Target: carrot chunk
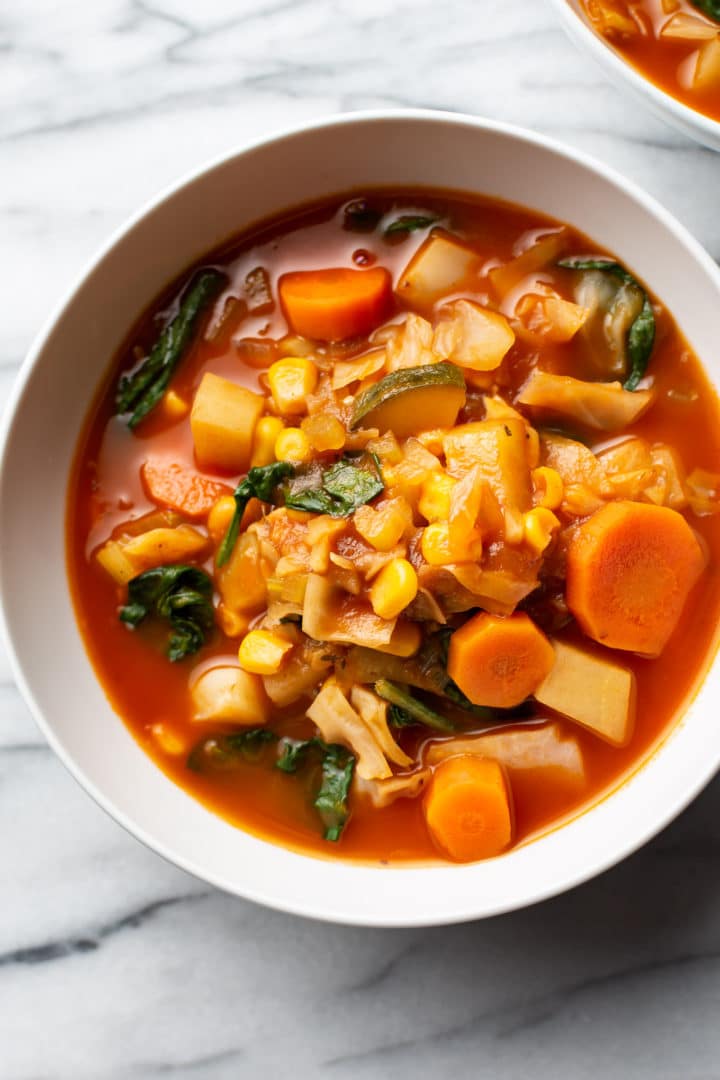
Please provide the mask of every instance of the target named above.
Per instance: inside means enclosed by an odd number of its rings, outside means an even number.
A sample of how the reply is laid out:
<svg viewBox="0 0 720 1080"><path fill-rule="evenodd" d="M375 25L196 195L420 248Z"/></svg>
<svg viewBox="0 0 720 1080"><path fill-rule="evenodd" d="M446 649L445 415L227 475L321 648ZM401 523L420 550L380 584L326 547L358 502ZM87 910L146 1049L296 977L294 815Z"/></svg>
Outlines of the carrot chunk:
<svg viewBox="0 0 720 1080"><path fill-rule="evenodd" d="M525 613L516 613L506 618L481 612L467 621L451 638L448 657L448 673L473 704L499 708L511 708L519 704L532 694L548 675L554 663L554 651L549 641Z"/></svg>
<svg viewBox="0 0 720 1080"><path fill-rule="evenodd" d="M221 496L230 494L231 488L220 482L201 476L192 469L177 463L170 463L155 459L148 459L141 468L142 481L150 497L158 504L175 510L190 518L199 519L206 517L213 505Z"/></svg>
<svg viewBox="0 0 720 1080"><path fill-rule="evenodd" d="M464 755L449 759L436 767L425 798L424 809L427 827L436 845L450 858L464 862L497 856L510 845L513 837L513 818L510 795L501 766L495 760L469 755Z"/></svg>
<svg viewBox="0 0 720 1080"><path fill-rule="evenodd" d="M577 529L568 547L566 592L568 605L586 635L606 646L653 656L661 653L677 624L689 593L704 569L706 560L697 538L684 518L676 511L665 507L619 500L608 504L595 512Z"/></svg>
<svg viewBox="0 0 720 1080"><path fill-rule="evenodd" d="M376 267L365 271L340 268L312 271L302 271L285 274L279 282L280 299L286 317L293 331L305 337L331 341L341 340L369 333L386 316L391 296L391 280L387 269Z"/></svg>

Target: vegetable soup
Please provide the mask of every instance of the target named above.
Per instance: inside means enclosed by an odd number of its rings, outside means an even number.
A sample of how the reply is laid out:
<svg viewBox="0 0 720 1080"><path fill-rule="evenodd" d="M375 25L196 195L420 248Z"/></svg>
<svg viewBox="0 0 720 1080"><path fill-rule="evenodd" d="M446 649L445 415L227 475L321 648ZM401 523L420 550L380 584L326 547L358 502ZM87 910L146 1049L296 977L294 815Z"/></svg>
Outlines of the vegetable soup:
<svg viewBox="0 0 720 1080"><path fill-rule="evenodd" d="M644 76L687 106L720 122L720 0L580 0L582 10L593 29Z"/></svg>
<svg viewBox="0 0 720 1080"><path fill-rule="evenodd" d="M573 229L516 206L436 190L352 193L265 223L183 273L134 326L88 419L76 454L68 505L69 574L86 647L108 698L140 744L178 785L236 826L295 849L386 863L492 857L549 830L602 797L641 764L682 713L713 656L720 603L720 417L714 392L670 314L628 269Z"/></svg>

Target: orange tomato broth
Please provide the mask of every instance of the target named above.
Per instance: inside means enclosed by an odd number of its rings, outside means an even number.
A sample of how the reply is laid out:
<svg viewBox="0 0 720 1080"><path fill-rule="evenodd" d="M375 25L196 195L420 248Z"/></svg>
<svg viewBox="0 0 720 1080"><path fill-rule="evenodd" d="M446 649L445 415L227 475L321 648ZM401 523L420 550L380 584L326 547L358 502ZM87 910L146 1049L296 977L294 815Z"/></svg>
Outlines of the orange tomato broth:
<svg viewBox="0 0 720 1080"><path fill-rule="evenodd" d="M90 660L112 706L145 751L171 779L214 812L246 831L296 850L381 863L438 860L426 827L420 799L403 798L380 810L358 801L338 844L324 842L308 785L313 781L241 760L234 770L207 775L189 770L185 759L162 752L150 728L160 722L189 743L231 727L190 721L188 675L221 659L236 663L238 642L220 633L195 656L173 665L163 654L166 631L130 631L117 617L124 593L92 557L117 526L154 509L143 489L138 471L149 455L195 468L189 420L167 421L160 408L133 433L112 412L118 370L131 364L134 346L150 347L157 335L160 316L191 274L187 270L141 317L114 360L81 433L69 486L67 525L68 570L78 620ZM580 790L548 782L547 771L510 772L517 842L525 842L577 814L609 792L644 761L663 738L695 692L713 656L720 605L720 516L688 517L708 548L709 564L690 597L677 629L659 660L649 660L627 653L616 654L637 675L638 705L635 732L628 746L615 748L568 720L559 719L563 732L577 738L585 759L586 785ZM277 219L235 239L197 265L220 265L235 283L260 264L269 271L275 297L278 277L289 270L380 264L397 277L426 234L388 240L376 232L361 234L343 230L341 208L352 192ZM712 386L667 311L656 305L657 334L650 371L659 390L656 405L626 432L674 445L688 470L720 463L720 409ZM452 232L477 249L485 259L479 277L463 282L454 294L481 301L489 295L487 271L517 254L536 238L562 227L539 213L493 200L421 189L372 192L373 204L399 213L424 212L440 216ZM184 360L171 386L188 399L207 370L256 390L263 371L245 362L232 342L218 347L200 337ZM543 348L543 368L580 377L595 372L582 341L575 339L566 345ZM246 317L241 327L242 337L280 338L287 330L278 304L273 311ZM537 352L518 339L506 364L511 389L520 386L531 368ZM289 707L271 721L286 734L308 736L314 730L300 708ZM411 756L428 737L426 730L403 729L395 736ZM597 244L567 228L567 252L598 253ZM568 272L543 270L541 277L568 296L571 288ZM556 635L569 641L581 638L572 625ZM207 470L203 473L234 484L238 478ZM535 720L559 717L539 708ZM582 637L584 649L598 648ZM203 565L212 573L210 558Z"/></svg>
<svg viewBox="0 0 720 1080"><path fill-rule="evenodd" d="M629 34L611 31L604 33L597 15L598 0L581 0L581 8L588 23L619 55L656 86L688 107L720 122L720 79L705 87L693 87L693 77L700 47L704 41L691 41L660 36L662 29L675 14L680 13L716 27L720 35L720 26L686 0L672 0L672 10L666 10L663 0L608 0L611 7L629 15L637 28L637 33ZM599 0L601 6L607 0Z"/></svg>

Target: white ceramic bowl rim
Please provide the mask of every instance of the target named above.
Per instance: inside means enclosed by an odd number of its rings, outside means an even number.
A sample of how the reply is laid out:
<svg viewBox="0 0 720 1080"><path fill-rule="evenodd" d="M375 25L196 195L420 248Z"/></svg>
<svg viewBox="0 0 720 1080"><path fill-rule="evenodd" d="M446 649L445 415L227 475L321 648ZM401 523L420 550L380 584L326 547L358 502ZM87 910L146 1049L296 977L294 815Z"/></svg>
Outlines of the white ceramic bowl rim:
<svg viewBox="0 0 720 1080"><path fill-rule="evenodd" d="M189 855L185 835L161 839L139 817L131 796L125 806L108 796L70 754L49 717L45 716L26 673L27 663L16 651L8 605L10 579L0 566L0 585L4 587L3 624L13 675L42 732L65 766L102 808L149 847L192 874L234 894L296 914L356 925L393 926L437 925L497 914L539 901L585 881L630 854L673 819L705 786L720 765L720 741L714 735L714 711L707 679L687 713L651 759L607 799L555 831L496 860L471 865L383 868L301 855L251 837L208 813L150 765L158 780L172 790L178 808L192 803L201 834L211 820L228 848L235 836L239 853L252 861L249 871L235 865L207 866L202 842ZM76 281L39 334L21 368L0 428L0 510L15 424L34 371L52 333L92 274L111 254L116 244L171 196L249 151L326 130L388 124L428 131L451 128L499 138L548 155L556 167L578 167L639 208L687 254L720 299L720 271L699 244L656 201L603 164L545 137L502 123L455 114L422 110L387 110L333 116L261 139L223 156L165 190L116 231ZM148 759L138 748L138 769Z"/></svg>
<svg viewBox="0 0 720 1080"><path fill-rule="evenodd" d="M618 54L611 46L596 34L570 0L550 0L570 36L590 52L598 63L621 82L625 82L656 114L682 132L720 151L720 123L709 116L691 107L661 88Z"/></svg>

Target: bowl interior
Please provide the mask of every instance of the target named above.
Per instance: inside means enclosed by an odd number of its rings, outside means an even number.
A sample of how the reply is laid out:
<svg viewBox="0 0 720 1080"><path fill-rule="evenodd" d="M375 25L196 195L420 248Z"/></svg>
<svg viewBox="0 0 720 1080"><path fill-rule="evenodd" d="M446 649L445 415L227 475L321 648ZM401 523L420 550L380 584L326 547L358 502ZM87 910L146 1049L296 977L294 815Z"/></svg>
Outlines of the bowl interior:
<svg viewBox="0 0 720 1080"><path fill-rule="evenodd" d="M651 200L600 167L524 132L444 113L357 114L281 136L231 156L165 194L113 238L42 333L26 363L7 417L0 491L0 579L16 677L51 744L87 790L129 830L172 861L229 891L295 912L340 921L381 925L420 925L460 920L507 910L553 894L610 865L658 830L709 780L720 760L720 745L714 737L719 675L712 670L685 718L650 761L608 799L558 830L501 858L476 865L382 869L296 854L252 837L217 818L168 780L140 749L109 706L89 664L76 624L65 575L64 521L67 480L79 430L95 392L130 324L176 273L229 235L292 205L357 187L418 184L478 192L531 206L569 222L599 240L633 268L670 307L683 331L717 382L716 328L707 313L719 310L720 273L698 245Z"/></svg>

